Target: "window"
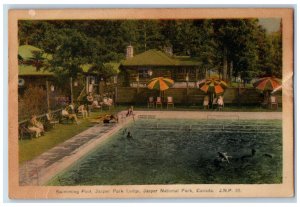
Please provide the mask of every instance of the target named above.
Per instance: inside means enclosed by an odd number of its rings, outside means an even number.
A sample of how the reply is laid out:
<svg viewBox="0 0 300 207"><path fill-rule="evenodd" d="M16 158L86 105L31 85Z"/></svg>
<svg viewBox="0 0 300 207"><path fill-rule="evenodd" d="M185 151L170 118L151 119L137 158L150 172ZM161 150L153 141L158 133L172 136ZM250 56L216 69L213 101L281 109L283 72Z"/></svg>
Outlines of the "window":
<svg viewBox="0 0 300 207"><path fill-rule="evenodd" d="M142 78L148 78L149 77L148 70L147 68L142 68L144 69L139 69L139 77Z"/></svg>

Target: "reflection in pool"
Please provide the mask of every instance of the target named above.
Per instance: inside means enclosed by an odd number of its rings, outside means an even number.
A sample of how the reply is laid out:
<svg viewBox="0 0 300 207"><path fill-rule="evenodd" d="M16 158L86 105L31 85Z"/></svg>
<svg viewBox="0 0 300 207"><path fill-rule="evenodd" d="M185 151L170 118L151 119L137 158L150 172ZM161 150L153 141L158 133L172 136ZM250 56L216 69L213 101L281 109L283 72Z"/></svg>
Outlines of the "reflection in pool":
<svg viewBox="0 0 300 207"><path fill-rule="evenodd" d="M123 128L95 150L74 164L70 168L56 176L47 184L52 185L117 185L140 184L217 184L223 183L234 184L282 183L282 131L281 120L181 120L153 119L149 120L141 119ZM218 156L218 152L226 152L229 157L229 163ZM129 131L133 139L127 137Z"/></svg>

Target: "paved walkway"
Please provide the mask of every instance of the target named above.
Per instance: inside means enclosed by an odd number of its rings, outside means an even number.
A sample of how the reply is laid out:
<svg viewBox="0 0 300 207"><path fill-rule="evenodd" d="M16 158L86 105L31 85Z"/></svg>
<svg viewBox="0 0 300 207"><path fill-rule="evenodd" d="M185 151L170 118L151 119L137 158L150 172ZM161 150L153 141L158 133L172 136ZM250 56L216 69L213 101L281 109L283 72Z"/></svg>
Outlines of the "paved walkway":
<svg viewBox="0 0 300 207"><path fill-rule="evenodd" d="M246 120L250 119L255 120L261 120L282 119L282 112L233 112L211 111L169 111L163 110L161 111L136 111L137 118L140 116L152 116L153 118L162 119L242 119Z"/></svg>

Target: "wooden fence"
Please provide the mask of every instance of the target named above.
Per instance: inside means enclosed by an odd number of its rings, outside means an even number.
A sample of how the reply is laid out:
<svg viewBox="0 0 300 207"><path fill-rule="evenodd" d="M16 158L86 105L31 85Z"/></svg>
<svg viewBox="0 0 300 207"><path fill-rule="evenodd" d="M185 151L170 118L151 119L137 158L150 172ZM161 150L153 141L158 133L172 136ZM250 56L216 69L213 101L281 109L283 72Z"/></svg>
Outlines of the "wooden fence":
<svg viewBox="0 0 300 207"><path fill-rule="evenodd" d="M116 103L123 104L143 104L147 103L147 99L151 96L156 97L160 95L160 92L155 90L150 90L147 88L139 88L139 89L132 87L118 87L117 90ZM264 97L261 92L253 88L226 88L224 95L224 102L228 104L238 104L236 103L245 104L258 104L262 102ZM164 92L164 97L172 96L175 104L192 104L201 105L206 94L197 88L188 88L190 89L182 88L170 88ZM279 103L282 103L282 97L281 92L278 92L275 94L278 98Z"/></svg>

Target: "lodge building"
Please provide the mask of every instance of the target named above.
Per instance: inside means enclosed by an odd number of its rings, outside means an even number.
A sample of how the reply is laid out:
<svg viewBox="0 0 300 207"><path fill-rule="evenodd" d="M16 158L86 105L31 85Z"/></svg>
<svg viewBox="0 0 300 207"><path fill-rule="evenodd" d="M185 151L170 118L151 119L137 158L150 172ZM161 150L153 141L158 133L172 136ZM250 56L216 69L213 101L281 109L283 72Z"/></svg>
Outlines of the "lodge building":
<svg viewBox="0 0 300 207"><path fill-rule="evenodd" d="M201 70L201 65L200 61L195 58L192 58L188 56L176 56L172 54L172 49L166 47L165 51L161 51L156 49L152 49L136 55L134 55L132 46L127 46L126 59L120 65L120 73L118 78L123 86L140 87L146 87L147 82L152 78L157 77L167 77L175 81L174 88L186 87L187 83L194 85L201 79L205 78L205 70Z"/></svg>

